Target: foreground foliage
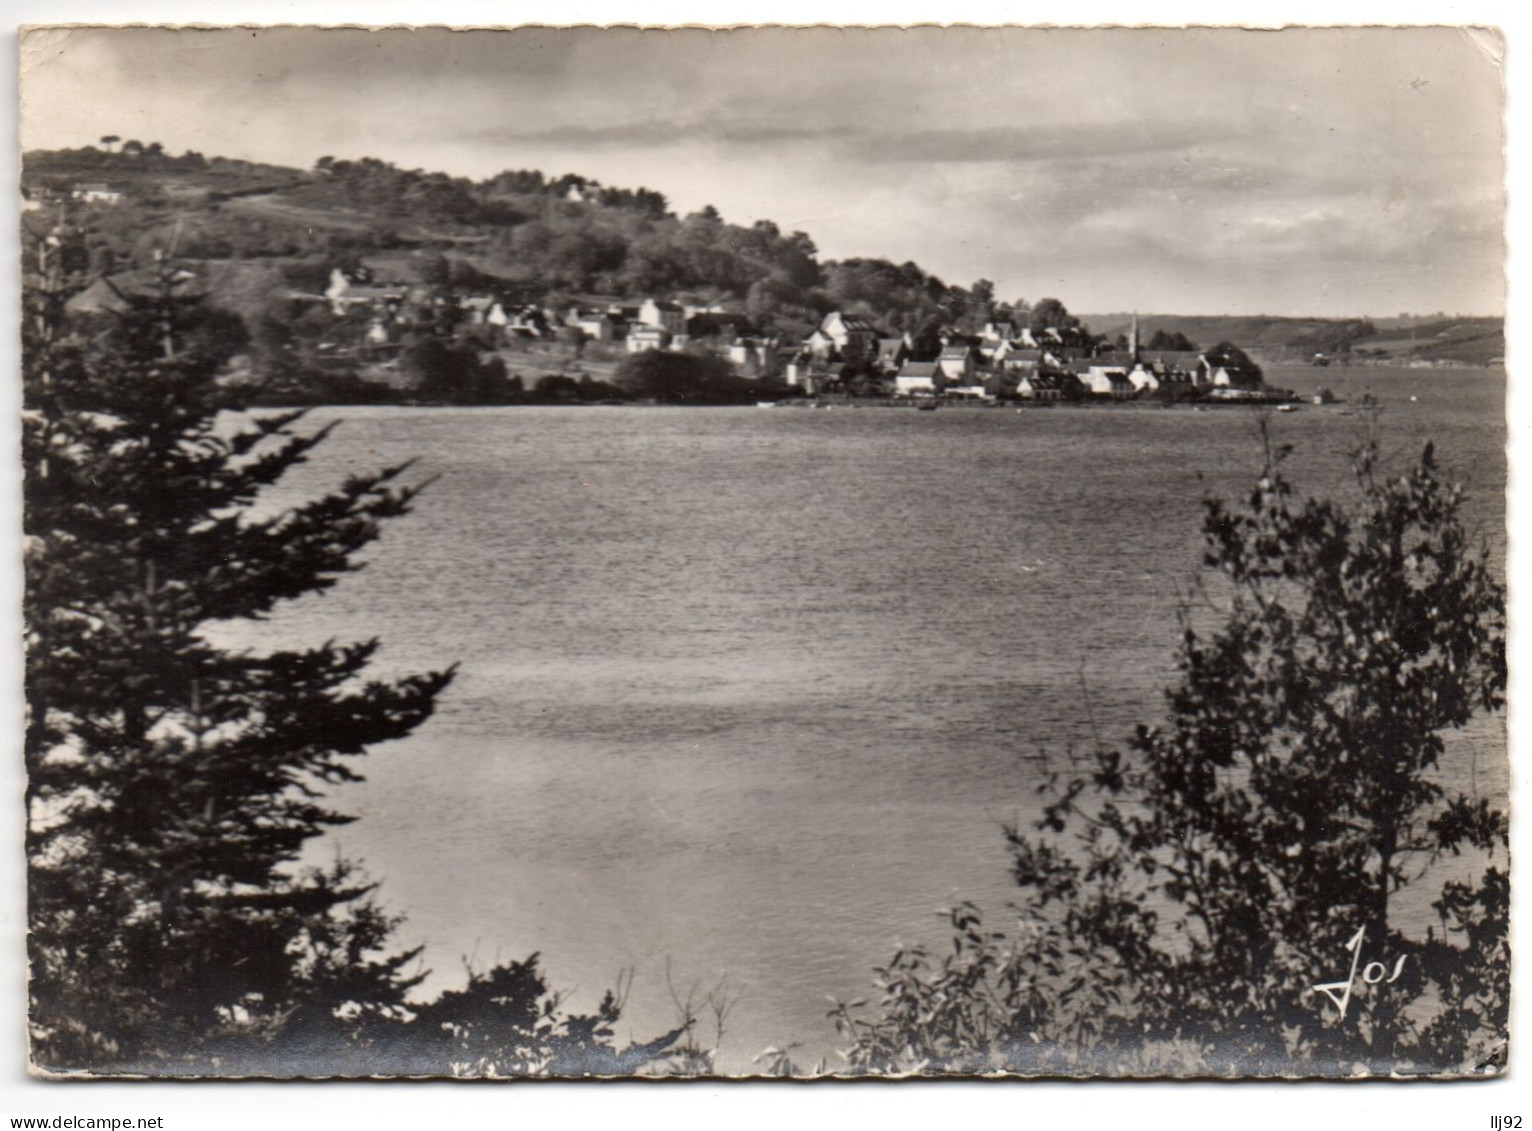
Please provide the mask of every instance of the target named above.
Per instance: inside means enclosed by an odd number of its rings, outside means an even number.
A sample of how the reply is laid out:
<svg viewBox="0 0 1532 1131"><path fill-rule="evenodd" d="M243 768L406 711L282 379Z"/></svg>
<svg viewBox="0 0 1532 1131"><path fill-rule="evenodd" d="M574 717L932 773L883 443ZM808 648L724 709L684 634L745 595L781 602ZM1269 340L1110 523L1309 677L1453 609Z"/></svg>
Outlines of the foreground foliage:
<svg viewBox="0 0 1532 1131"><path fill-rule="evenodd" d="M325 787L358 779L355 762L373 746L407 735L430 716L451 670L386 681L367 677L376 640L258 654L210 644L209 626L265 617L278 603L333 587L390 520L408 513L418 489L399 485L403 465L351 478L327 496L262 517L256 497L307 456L329 430L299 432L297 412L221 418L245 403L220 377L232 339L209 331L205 312L185 294L186 275L161 261L158 289L105 326L70 326L62 316L69 283L43 244L28 293L24 351L25 575L29 897L30 1029L34 1062L47 1070L166 1074L379 1072L572 1073L632 1071L675 1038L617 1053L610 1040L619 1005L610 996L593 1017L565 1016L532 959L472 975L467 987L423 1005L409 999L425 972L411 969L417 952L389 949L396 926L346 861L324 870L298 866L306 844L350 819L325 803Z"/></svg>
<svg viewBox="0 0 1532 1131"><path fill-rule="evenodd" d="M1049 779L1037 828L1008 832L1021 898L1017 930L989 931L971 905L952 912L952 954L905 950L879 972L880 1012L843 1004L834 1011L854 1071L1239 1074L1482 1073L1503 1067L1509 994L1507 816L1443 774L1444 735L1504 705L1504 592L1463 532L1460 490L1443 477L1430 446L1405 474L1382 476L1371 444L1354 461L1360 496L1354 505L1296 497L1273 458L1242 509L1208 502L1204 529L1212 611L1189 608L1165 724L1140 728L1125 748L1100 747Z"/></svg>

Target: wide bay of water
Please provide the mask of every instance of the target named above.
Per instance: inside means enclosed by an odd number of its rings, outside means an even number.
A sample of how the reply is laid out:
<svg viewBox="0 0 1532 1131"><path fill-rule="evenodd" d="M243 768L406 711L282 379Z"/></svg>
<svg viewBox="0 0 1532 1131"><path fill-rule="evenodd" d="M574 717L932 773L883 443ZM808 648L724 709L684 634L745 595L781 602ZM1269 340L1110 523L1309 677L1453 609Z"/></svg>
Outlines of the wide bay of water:
<svg viewBox="0 0 1532 1131"><path fill-rule="evenodd" d="M266 502L279 507L311 496L349 473L415 457L412 475L437 477L412 514L389 524L362 571L237 637L254 647L381 636L380 674L462 665L435 716L408 739L376 749L360 766L368 779L335 795L358 820L334 835L343 853L363 859L390 909L407 915L400 944L424 944L433 988L462 982L462 958L480 965L541 951L552 982L588 1008L624 967L637 972L622 1035L651 1036L674 1021L666 970L679 995L726 977L745 990L721 1047L721 1068L747 1072L763 1047L801 1041L807 1060L834 1049L827 995L858 996L900 942L942 940L938 909L970 898L1002 920L1010 889L1002 826L1036 815L1041 756L1155 720L1172 668L1177 604L1199 569L1201 498L1244 492L1262 463L1251 412L1127 408L1036 410L541 408L343 408L313 414L345 422ZM1470 491L1468 519L1504 553L1504 382L1500 371L1274 371L1273 383L1380 396L1385 451L1403 461L1429 440ZM1362 419L1340 406L1271 417L1278 440L1294 445L1288 472L1301 491L1343 492ZM1507 774L1499 727L1484 725L1453 745L1448 774L1483 793L1503 794Z"/></svg>

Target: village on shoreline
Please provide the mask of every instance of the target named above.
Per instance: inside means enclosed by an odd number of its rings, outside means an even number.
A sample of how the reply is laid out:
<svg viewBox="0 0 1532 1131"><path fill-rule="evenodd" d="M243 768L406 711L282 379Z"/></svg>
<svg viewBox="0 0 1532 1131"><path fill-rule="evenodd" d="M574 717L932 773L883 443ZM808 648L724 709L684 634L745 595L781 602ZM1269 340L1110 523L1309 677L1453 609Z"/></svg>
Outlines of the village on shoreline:
<svg viewBox="0 0 1532 1131"><path fill-rule="evenodd" d="M376 390L368 399L427 404L400 359L424 340L474 348L493 358L474 401L493 403L754 403L774 406L872 402L889 406L1117 403L1143 400L1163 404L1292 404L1295 393L1266 385L1262 369L1231 342L1207 350L1142 347L1136 317L1129 333L1114 343L1076 324L1034 326L1014 318L990 318L975 335L944 325L924 358L912 333L890 334L866 316L836 310L826 314L812 333L798 342L761 331L741 312L718 306L701 307L649 297L637 302L557 307L512 303L492 293L460 293L453 288L379 282L335 268L324 292L286 291L294 321L328 315L331 322L315 353ZM97 277L67 302L71 314L118 316L155 289L151 270ZM622 371L646 368L658 382L655 390L634 389ZM182 283L197 288L195 268L182 271ZM548 369L527 383L520 369ZM1334 399L1324 391L1315 404Z"/></svg>
<svg viewBox="0 0 1532 1131"><path fill-rule="evenodd" d="M315 224L356 224L358 203L377 185L445 186L379 162L320 162L313 171L282 170L189 153L180 159L126 142L119 152L90 149L28 156L41 173L24 182L23 223L47 232L64 270L68 312L80 320L113 319L154 298L164 282L157 256L175 260L177 296L202 299L225 315L233 353L229 381L248 384L254 404L873 404L908 407L1151 403L1162 405L1294 405L1296 393L1270 385L1252 354L1287 365L1444 364L1415 357L1412 323L1408 351L1362 346L1382 334L1365 318L1302 327L1279 348L1232 340L1240 326L1272 324L1261 318L1153 316L1154 333L1141 335L1137 314L1099 335L1055 298L998 302L987 279L966 288L946 284L911 265L863 259L815 265L811 241L761 221L748 230L725 224L710 208L677 222L656 193L610 189L587 179L509 173L477 187L453 183L451 191L475 197L479 219L408 234L383 227L316 232ZM487 271L482 249L505 233L483 234L508 201L587 234L603 224L676 225L667 253L696 255L691 284L638 292L578 286L622 274L556 276L530 264L498 258L496 271L530 270L533 281ZM739 265L707 251L711 241L777 259L771 284L726 284ZM171 248L137 231L140 214L170 225ZM781 297L783 271L804 279L796 306ZM63 169L108 171L116 179L67 180ZM878 305L866 297L881 288L905 305ZM1223 340L1194 343L1178 323ZM1335 399L1322 388L1306 398L1322 404Z"/></svg>

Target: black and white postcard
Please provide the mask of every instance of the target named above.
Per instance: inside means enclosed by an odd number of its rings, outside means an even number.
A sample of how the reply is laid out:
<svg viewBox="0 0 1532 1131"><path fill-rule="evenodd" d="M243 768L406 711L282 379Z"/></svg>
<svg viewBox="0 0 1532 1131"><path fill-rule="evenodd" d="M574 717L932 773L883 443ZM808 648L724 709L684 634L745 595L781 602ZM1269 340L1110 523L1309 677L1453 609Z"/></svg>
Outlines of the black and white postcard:
<svg viewBox="0 0 1532 1131"><path fill-rule="evenodd" d="M21 34L22 412L30 1068L52 1079L258 1077L1494 1077L1506 1068L1510 1000L1506 613L1505 214L1500 33L1483 28L406 28L50 26Z"/></svg>

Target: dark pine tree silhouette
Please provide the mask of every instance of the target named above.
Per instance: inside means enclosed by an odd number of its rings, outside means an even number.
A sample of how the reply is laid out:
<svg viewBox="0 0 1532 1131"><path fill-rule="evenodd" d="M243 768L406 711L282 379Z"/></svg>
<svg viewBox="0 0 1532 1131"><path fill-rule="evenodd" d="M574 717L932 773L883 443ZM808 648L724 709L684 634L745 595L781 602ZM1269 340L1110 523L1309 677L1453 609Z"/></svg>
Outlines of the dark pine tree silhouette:
<svg viewBox="0 0 1532 1131"><path fill-rule="evenodd" d="M296 862L305 843L349 819L325 805L323 787L357 778L351 764L372 745L407 735L428 717L452 673L437 672L386 682L365 678L377 641L257 654L214 647L201 633L210 623L262 618L279 603L335 585L388 520L407 513L417 489L399 485L402 465L350 479L332 494L270 517L254 517L253 500L322 441L329 429L298 433L298 412L219 420L243 399L217 380L234 342L213 332L185 274L164 260L125 314L88 329L68 327L61 307L68 287L43 255L28 291L24 349L25 583L31 1032L35 1062L48 1069L199 1071L236 1064L276 1039L343 1040L367 1019L397 1015L414 980L402 971L414 956L384 950L392 925L344 861L327 870L301 870Z"/></svg>
<svg viewBox="0 0 1532 1131"><path fill-rule="evenodd" d="M467 986L422 1003L408 995L426 976L390 944L399 921L383 913L350 863L300 868L303 846L349 818L325 805L325 786L358 779L352 764L373 745L407 735L430 715L451 670L386 682L365 678L377 641L257 654L214 647L201 632L214 623L262 618L281 602L332 587L389 520L407 514L419 488L399 485L405 464L348 480L336 492L268 517L251 508L259 495L323 441L329 429L299 433L300 413L236 414L249 394L218 380L240 338L235 326L197 302L193 277L160 260L152 284L123 293L124 313L84 322L65 318L65 297L85 279L63 274L56 241L43 239L26 277L24 345L25 581L31 1040L34 1063L55 1072L227 1075L628 1075L664 1060L688 1027L620 1049L611 1041L623 1002L609 992L591 1014L568 1014L538 968L538 956L469 972Z"/></svg>

